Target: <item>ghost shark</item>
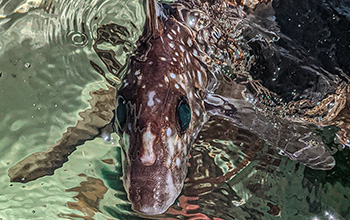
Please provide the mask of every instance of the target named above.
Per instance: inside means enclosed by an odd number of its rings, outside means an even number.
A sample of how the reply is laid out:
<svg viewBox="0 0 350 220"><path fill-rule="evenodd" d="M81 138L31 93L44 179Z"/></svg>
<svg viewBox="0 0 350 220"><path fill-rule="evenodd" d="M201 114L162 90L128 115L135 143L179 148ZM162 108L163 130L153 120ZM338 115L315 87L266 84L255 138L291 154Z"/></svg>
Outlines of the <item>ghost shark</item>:
<svg viewBox="0 0 350 220"><path fill-rule="evenodd" d="M237 42L245 38L252 39L256 34L245 27L249 18L240 4L234 1L177 1L171 4L161 5L152 0L147 3L147 17L144 31L137 44L137 49L127 62L121 84L98 90L91 94L92 98L89 102L92 108L79 114L84 120L78 121L75 127L69 127L57 144L45 152L34 153L21 161L9 170L9 175L12 181L25 183L46 175L51 175L66 162L77 146L98 136L115 131L120 135L120 143L122 150L123 177L124 187L134 210L149 215L164 213L174 202L181 192L187 172L187 163L191 147L203 125L213 116L225 118L236 126L250 131L270 145L280 149L281 153L314 169L331 169L335 164L335 160L314 132L313 125L325 126L332 124L337 125L341 128L338 133L341 143L348 144L349 127L344 116L349 104L350 90L348 84L327 78L319 72L310 70L309 74L318 74L317 80L328 86L327 92L316 99L307 99L286 103L294 107L293 111L285 110L281 105L268 103L264 97L269 96L278 98L278 94L269 93L267 89L256 81L244 78L244 74L236 73L245 63L244 47ZM236 75L228 78L218 67L230 67ZM102 60L107 60L108 54L93 47ZM219 23L221 16L234 24L228 27ZM96 41L112 42L112 38L102 34ZM98 31L113 28L113 25L102 25ZM118 63L111 58L111 66L118 67ZM277 54L280 49L276 46L271 46ZM248 7L255 8L258 3L251 3ZM290 59L281 53L280 59ZM232 34L234 28L241 30ZM322 120L319 120L318 114L322 114ZM95 69L99 68L92 63ZM301 108L307 106L307 110Z"/></svg>

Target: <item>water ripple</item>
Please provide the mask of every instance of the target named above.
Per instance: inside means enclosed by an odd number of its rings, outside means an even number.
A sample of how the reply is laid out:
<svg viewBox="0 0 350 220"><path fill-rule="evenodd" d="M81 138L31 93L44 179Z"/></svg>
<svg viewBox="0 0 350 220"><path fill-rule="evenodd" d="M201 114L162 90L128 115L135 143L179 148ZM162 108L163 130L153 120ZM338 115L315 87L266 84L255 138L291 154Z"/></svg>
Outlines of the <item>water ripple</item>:
<svg viewBox="0 0 350 220"><path fill-rule="evenodd" d="M226 121L213 118L206 124L197 141L191 155L189 166L189 174L181 195L166 214L154 217L143 216L133 212L126 196L121 179L121 154L116 133L111 135L111 141L99 139L87 142L71 155L68 162L52 176L48 176L25 185L17 183L11 184L7 175L9 168L25 157L35 152L46 150L56 142L69 126L73 126L80 119L77 113L87 109L90 92L105 86L105 82L90 65L90 60L103 69L108 69L92 48L98 36L98 27L127 27L128 35L124 45L113 45L105 42L96 46L101 50L114 50L115 60L122 65L141 32L144 19L143 1L135 0L79 0L75 1L43 0L32 0L22 1L0 1L0 73L0 153L0 191L0 219L39 219L44 216L48 219L109 219L113 218L124 219L278 219L282 216L292 216L299 219L306 218L328 219L332 216L338 217L336 212L349 218L349 209L345 200L350 197L345 176L344 183L321 183L323 176L334 177L321 170L318 177L315 173L308 174L304 166L283 158L248 131L236 128ZM204 31L198 37L202 40L207 37L205 16L193 23L193 28ZM262 36L269 42L276 41L273 32L265 31ZM234 48L236 53L216 54L225 58L231 55L238 59L242 52ZM217 37L221 34L215 29L212 37ZM252 28L252 36L261 30ZM258 35L254 40L261 41ZM250 63L249 59L243 61Z"/></svg>

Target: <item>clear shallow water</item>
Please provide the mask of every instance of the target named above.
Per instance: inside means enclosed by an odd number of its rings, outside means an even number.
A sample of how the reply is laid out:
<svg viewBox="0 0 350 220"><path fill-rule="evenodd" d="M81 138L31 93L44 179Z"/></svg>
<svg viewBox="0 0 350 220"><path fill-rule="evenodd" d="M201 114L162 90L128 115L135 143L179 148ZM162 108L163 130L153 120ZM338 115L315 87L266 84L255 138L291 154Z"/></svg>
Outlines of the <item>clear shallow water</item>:
<svg viewBox="0 0 350 220"><path fill-rule="evenodd" d="M141 219L146 217L133 213L127 200L121 181L120 151L116 134L112 135L113 141L104 141L100 139L89 141L72 154L62 168L55 171L55 175L41 178L35 181L23 184L9 182L8 169L22 159L32 153L46 150L57 141L69 126L74 126L79 117L78 113L88 108L89 92L106 87L106 81L90 66L90 59L101 67L104 66L92 48L97 28L100 24L115 23L129 28L131 45L126 51L132 50L133 44L141 33L144 20L144 11L140 1L56 1L39 2L1 1L0 6L0 135L0 219ZM314 171L278 155L276 151L266 146L250 133L236 128L224 121L213 118L205 127L201 133L192 154L188 177L183 191L177 202L165 215L148 218L185 219L331 219L331 215L336 219L350 219L349 200L350 196L349 179L345 177L347 173L349 151L343 150L336 159L341 162L334 171ZM124 63L126 53L120 45L113 48L104 48L115 50L119 62ZM333 132L325 132L325 139L332 139Z"/></svg>

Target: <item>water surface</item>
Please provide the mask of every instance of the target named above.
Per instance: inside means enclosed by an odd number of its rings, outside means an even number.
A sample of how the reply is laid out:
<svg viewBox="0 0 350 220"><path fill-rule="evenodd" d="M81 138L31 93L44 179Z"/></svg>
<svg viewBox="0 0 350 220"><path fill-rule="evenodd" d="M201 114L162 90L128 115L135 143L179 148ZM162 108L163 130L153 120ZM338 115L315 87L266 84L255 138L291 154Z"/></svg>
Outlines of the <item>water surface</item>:
<svg viewBox="0 0 350 220"><path fill-rule="evenodd" d="M45 151L57 142L68 127L75 125L80 118L78 113L89 107L90 92L106 87L106 82L89 63L92 61L108 72L105 66L93 49L98 27L103 24L114 23L127 28L129 33L125 43L114 47L110 45L99 45L100 49L113 49L120 64L124 64L126 57L135 48L135 43L142 31L145 18L142 0L84 1L0 1L0 169L0 219L147 219L293 219L350 219L350 212L349 149L341 150L335 156L339 165L332 171L314 171L279 155L277 151L266 145L251 133L234 127L226 121L216 118L210 120L200 134L191 155L188 178L183 191L177 201L164 215L151 217L141 216L132 211L122 184L121 175L120 151L117 134L112 134L112 139L108 141L99 138L85 143L69 157L69 161L52 176L47 176L25 184L9 182L8 169L27 156L35 152ZM332 148L335 129L331 127L323 129L320 133L327 144Z"/></svg>

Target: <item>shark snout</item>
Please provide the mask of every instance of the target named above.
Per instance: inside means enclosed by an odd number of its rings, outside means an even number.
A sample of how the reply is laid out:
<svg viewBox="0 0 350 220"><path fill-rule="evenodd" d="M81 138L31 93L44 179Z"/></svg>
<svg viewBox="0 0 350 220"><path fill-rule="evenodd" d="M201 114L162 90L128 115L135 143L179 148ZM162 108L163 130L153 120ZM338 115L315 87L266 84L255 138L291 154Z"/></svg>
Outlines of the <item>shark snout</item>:
<svg viewBox="0 0 350 220"><path fill-rule="evenodd" d="M164 213L168 208L172 204L169 204L169 196L164 187L164 183L160 182L153 182L155 181L149 182L149 181L137 184L136 183L137 181L133 180L133 186L129 190L129 199L132 205L134 211L149 215L155 215Z"/></svg>

